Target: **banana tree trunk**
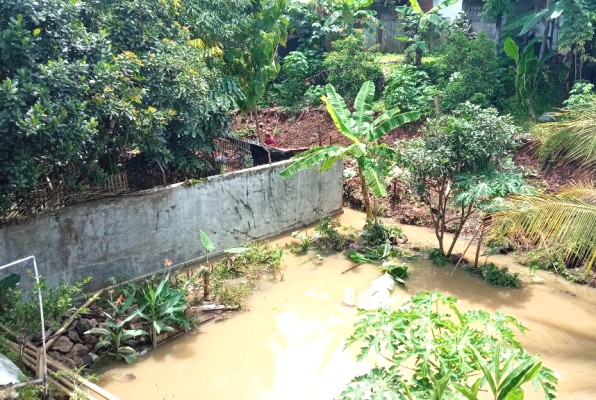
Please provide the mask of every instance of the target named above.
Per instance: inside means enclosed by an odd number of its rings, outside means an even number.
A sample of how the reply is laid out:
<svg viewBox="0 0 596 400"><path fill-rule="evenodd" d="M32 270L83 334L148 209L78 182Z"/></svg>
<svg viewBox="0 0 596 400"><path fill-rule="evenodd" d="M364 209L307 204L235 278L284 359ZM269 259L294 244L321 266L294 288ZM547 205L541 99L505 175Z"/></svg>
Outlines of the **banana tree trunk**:
<svg viewBox="0 0 596 400"><path fill-rule="evenodd" d="M368 187L360 166L361 165L358 165L359 173L360 180L362 193L365 209L367 215L367 219L373 220L374 218L373 211L370 202Z"/></svg>

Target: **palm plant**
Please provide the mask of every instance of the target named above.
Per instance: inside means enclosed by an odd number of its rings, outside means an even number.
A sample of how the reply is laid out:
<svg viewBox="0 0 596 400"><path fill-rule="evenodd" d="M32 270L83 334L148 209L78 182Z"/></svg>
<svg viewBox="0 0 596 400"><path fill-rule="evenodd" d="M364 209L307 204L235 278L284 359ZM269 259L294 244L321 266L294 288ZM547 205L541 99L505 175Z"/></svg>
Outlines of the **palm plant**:
<svg viewBox="0 0 596 400"><path fill-rule="evenodd" d="M324 172L340 159L349 158L356 159L367 218L374 218L369 196L369 191L377 197L385 197L387 193L384 177L388 174L392 162L398 158L398 152L384 144L379 144L378 140L393 129L404 124L419 119L421 113L413 111L399 114L397 108L383 114L373 120L372 102L374 97L374 85L372 81L366 81L362 86L354 102L354 112L350 113L343 98L337 94L334 87L328 83L326 87L326 95L322 99L337 129L353 143L348 146L340 146L334 145L313 148L303 153L289 166L281 172L281 176L285 178L289 177L301 170L320 164L319 171Z"/></svg>
<svg viewBox="0 0 596 400"><path fill-rule="evenodd" d="M540 246L559 246L564 249L567 257L573 257L586 265L586 271L590 271L596 263L596 187L591 184L574 184L556 194L522 195L512 197L507 210L496 213L492 225L492 229L506 234L510 237L515 237L521 234Z"/></svg>
<svg viewBox="0 0 596 400"><path fill-rule="evenodd" d="M536 125L535 131L541 142L540 150L543 158L574 169L587 170L593 170L596 165L596 101L584 103L581 107L574 107L568 108L559 113L560 121Z"/></svg>

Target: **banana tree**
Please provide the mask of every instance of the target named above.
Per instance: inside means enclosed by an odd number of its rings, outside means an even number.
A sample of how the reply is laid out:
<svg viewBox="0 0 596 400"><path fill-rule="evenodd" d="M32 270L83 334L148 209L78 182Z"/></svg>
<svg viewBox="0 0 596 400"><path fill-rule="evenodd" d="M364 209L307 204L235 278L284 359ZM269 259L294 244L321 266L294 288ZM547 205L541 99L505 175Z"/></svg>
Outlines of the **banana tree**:
<svg viewBox="0 0 596 400"><path fill-rule="evenodd" d="M350 113L343 98L336 92L334 87L329 83L326 87L326 96L321 97L326 106L327 110L339 132L350 140L352 144L348 146L341 146L333 145L313 148L302 154L289 166L281 172L281 176L285 178L289 177L301 170L320 164L319 171L323 172L332 166L338 160L348 158L355 159L357 164L367 218L374 219L374 214L370 203L369 190L375 197L383 197L387 195L386 185L384 179L389 170L389 165L400 156L395 150L386 145L378 143L378 140L394 128L416 120L420 118L420 113L413 111L399 114L397 108L384 113L373 120L372 104L374 96L374 85L372 81L366 81L362 86L354 102L354 112Z"/></svg>
<svg viewBox="0 0 596 400"><path fill-rule="evenodd" d="M429 52L428 42L431 32L433 26L439 28L445 24L446 19L439 14L440 11L458 2L460 0L445 0L435 6L427 12L423 11L417 0L409 0L410 6L397 6L396 10L404 22L404 30L406 35L397 36L396 39L412 43L405 51L415 53L414 64L419 66L423 53Z"/></svg>

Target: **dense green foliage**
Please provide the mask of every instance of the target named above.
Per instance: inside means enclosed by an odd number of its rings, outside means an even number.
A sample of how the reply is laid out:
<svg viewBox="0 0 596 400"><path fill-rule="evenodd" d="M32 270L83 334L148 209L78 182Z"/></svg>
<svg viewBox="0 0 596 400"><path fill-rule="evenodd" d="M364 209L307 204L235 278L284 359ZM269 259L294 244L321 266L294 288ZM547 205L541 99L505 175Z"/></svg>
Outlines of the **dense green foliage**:
<svg viewBox="0 0 596 400"><path fill-rule="evenodd" d="M371 81L378 85L382 75L381 69L377 62L374 53L370 51L363 50L363 37L359 35L353 35L341 40L336 41L332 43L333 51L326 54L324 64L325 67L328 72L328 82L335 87L338 92L343 94L346 99L353 100L356 96L362 85L367 81Z"/></svg>
<svg viewBox="0 0 596 400"><path fill-rule="evenodd" d="M508 158L514 147L516 129L508 116L500 116L495 109L484 109L470 103L466 103L449 115L443 115L428 120L421 138L401 143L406 164L409 170L411 182L424 203L428 205L440 249L444 255L449 256L460 233L471 214L496 197L504 197L507 193L518 193L523 185L523 179L515 172ZM449 246L444 243L448 218L448 207L455 206L453 219L457 221L453 240Z"/></svg>
<svg viewBox="0 0 596 400"><path fill-rule="evenodd" d="M300 52L296 51L290 53L284 58L281 77L281 83L273 85L277 97L280 105L287 108L299 108L302 104L306 89L303 80L308 77L309 69L308 62L306 56Z"/></svg>
<svg viewBox="0 0 596 400"><path fill-rule="evenodd" d="M444 86L444 90L442 108L448 110L456 108L461 103L467 101L486 107L495 106L505 96L503 82L506 73L504 69L500 67L499 62L495 54L495 44L483 32L472 39L460 31L452 34L449 38L449 43L446 47L442 62L449 74Z"/></svg>
<svg viewBox="0 0 596 400"><path fill-rule="evenodd" d="M74 188L88 182L101 183L104 177L117 171L119 157L127 152L138 151L144 154L149 162L164 168L192 172L208 167L197 155L197 151L211 148L213 138L230 129L228 111L237 105L249 106L277 72L274 50L278 42L284 40L285 21L280 15L285 4L283 0L217 2L195 1L77 1L45 0L40 2L7 0L0 4L0 127L3 139L0 143L0 205L7 207L10 195L28 192L43 180L62 181Z"/></svg>
<svg viewBox="0 0 596 400"><path fill-rule="evenodd" d="M398 108L402 111L417 111L426 116L430 115L434 109L434 96L439 93L436 88L432 85L426 72L412 65L406 64L398 64L386 77L386 85L383 94L383 99L388 108Z"/></svg>
<svg viewBox="0 0 596 400"><path fill-rule="evenodd" d="M523 333L528 329L513 318L498 312L491 314L484 311L460 311L456 305L457 299L434 293L418 293L395 311L388 308L362 312L353 334L347 341L347 345L358 343L360 347L358 361L375 354L383 358L383 363L362 375L355 377L339 397L343 400L376 399L464 399L475 400L479 398L504 399L523 399L527 383L532 382L535 390L541 389L546 400L554 399L557 381L553 371L543 366L539 358L528 354L515 337L515 330ZM479 396L480 391L488 391L488 396Z"/></svg>
<svg viewBox="0 0 596 400"><path fill-rule="evenodd" d="M379 143L379 139L398 126L418 120L421 113L413 112L400 113L396 108L374 118L372 107L372 101L374 97L374 85L372 81L365 81L354 101L354 111L350 112L343 97L339 95L331 84L326 85L326 95L323 100L334 123L339 132L353 143L348 146L334 146L315 147L299 155L292 164L281 172L281 176L286 178L295 174L300 170L319 165L319 171L323 172L332 166L337 160L349 158L356 160L358 172L368 220L374 218L373 211L369 197L369 190L377 197L383 197L387 195L387 191L385 179L398 157L398 153L389 146Z"/></svg>

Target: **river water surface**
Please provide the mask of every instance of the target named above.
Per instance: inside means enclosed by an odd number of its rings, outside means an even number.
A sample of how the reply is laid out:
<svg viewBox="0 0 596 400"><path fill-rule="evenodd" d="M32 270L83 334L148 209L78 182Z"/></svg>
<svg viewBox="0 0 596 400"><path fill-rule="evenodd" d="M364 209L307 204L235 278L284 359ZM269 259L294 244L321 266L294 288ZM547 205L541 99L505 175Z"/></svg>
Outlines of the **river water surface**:
<svg viewBox="0 0 596 400"><path fill-rule="evenodd" d="M373 266L362 266L343 274L352 264L343 254L325 257L320 265L312 261L314 256L297 256L287 251L284 256L284 277L282 282L263 282L246 304L247 310L221 322L204 324L199 334L181 336L148 353L135 365L117 365L103 375L101 386L124 400L200 399L207 400L329 400L334 398L351 378L364 372L372 366L372 361L357 363L354 356L357 348L343 350L344 340L350 335L356 316L356 309L343 304L346 288L360 294L380 272ZM397 287L393 293L400 303L420 290L438 291L459 297L461 309L499 310L515 317L531 329L519 339L530 353L541 354L544 364L555 370L560 378L558 399L596 399L596 289L572 285L547 273L538 273L546 282L542 284L529 283L519 290L498 289L459 270L452 273L453 266L437 267L424 258L411 263L412 274L405 288ZM410 242L431 247L435 246L434 232L426 228L402 226ZM364 222L364 214L346 209L340 220L342 224L360 228ZM494 256L489 260L527 274L527 270L515 265L513 257ZM271 242L282 245L292 241L292 237L284 236ZM527 399L541 399L543 394L533 393L530 384Z"/></svg>

